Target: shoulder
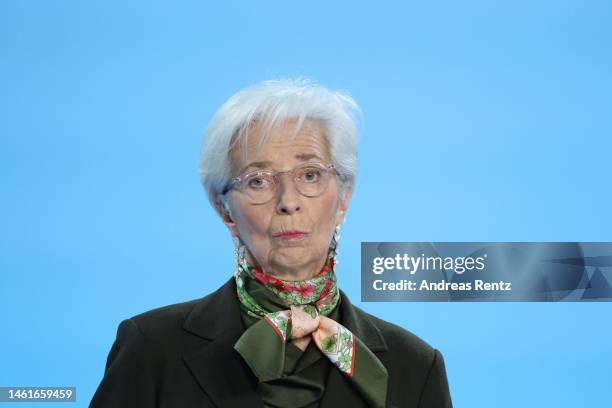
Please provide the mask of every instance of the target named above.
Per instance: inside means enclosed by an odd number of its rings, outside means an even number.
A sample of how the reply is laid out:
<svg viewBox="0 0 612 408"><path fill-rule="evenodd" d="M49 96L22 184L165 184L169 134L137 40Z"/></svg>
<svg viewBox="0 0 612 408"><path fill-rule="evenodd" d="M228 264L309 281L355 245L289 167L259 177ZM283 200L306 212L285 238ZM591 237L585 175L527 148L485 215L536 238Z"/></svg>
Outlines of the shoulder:
<svg viewBox="0 0 612 408"><path fill-rule="evenodd" d="M233 279L229 279L224 285L203 297L152 309L133 316L125 320L137 328L143 338L152 345L165 350L176 348L182 349L189 348L195 340L192 332L188 327L196 318L198 324L208 328L211 315L219 316L231 300Z"/></svg>
<svg viewBox="0 0 612 408"><path fill-rule="evenodd" d="M156 390L161 384L175 384L177 376L183 369L182 356L199 348L202 344L201 339L184 329L185 322L196 308L207 309L215 298L210 298L217 292L213 292L205 297L156 308L126 318L119 323L116 337L107 358L104 376L92 400L91 407L158 406Z"/></svg>
<svg viewBox="0 0 612 408"><path fill-rule="evenodd" d="M152 309L130 317L129 320L133 321L136 325L144 331L148 332L177 330L182 324L191 311L204 298L199 298Z"/></svg>
<svg viewBox="0 0 612 408"><path fill-rule="evenodd" d="M194 310L206 310L206 305L210 298L215 292L204 297L164 306L149 310L130 317L126 320L138 329L139 335L151 345L162 350L170 350L176 348L181 348L185 346L184 342L189 340L191 337L188 332L184 330L185 323Z"/></svg>
<svg viewBox="0 0 612 408"><path fill-rule="evenodd" d="M355 306L359 314L368 319L378 328L390 347L408 350L415 352L431 355L433 355L435 349L428 343L410 331L394 323L384 320L365 311L360 308Z"/></svg>
<svg viewBox="0 0 612 408"><path fill-rule="evenodd" d="M372 315L356 307L358 313L362 318L367 319L377 328L384 339L387 347L385 351L378 354L381 360L388 370L390 378L393 384L392 398L396 401L403 401L400 405L425 407L452 408L452 404L449 389L444 359L441 352L413 333L395 324Z"/></svg>
<svg viewBox="0 0 612 408"><path fill-rule="evenodd" d="M410 331L398 325L375 316L357 307L355 307L362 318L368 319L379 331L385 341L387 348L386 355L392 356L395 365L401 365L405 367L411 367L418 371L426 374L431 368L435 361L438 357L439 351L427 342Z"/></svg>

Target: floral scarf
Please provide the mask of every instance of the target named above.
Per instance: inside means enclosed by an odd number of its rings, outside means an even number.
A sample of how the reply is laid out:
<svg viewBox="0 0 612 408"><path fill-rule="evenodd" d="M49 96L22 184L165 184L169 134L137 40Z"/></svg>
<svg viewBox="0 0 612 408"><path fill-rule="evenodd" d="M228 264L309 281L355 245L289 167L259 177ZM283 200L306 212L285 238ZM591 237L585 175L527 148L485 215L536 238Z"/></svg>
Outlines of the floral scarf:
<svg viewBox="0 0 612 408"><path fill-rule="evenodd" d="M371 407L385 407L388 375L387 371L378 358L348 329L328 316L338 304L341 295L336 283L334 251L330 251L322 270L313 278L297 281L282 280L257 269L244 260L238 263L234 276L241 308L248 314L261 320L248 328L239 339L234 347L242 356L260 382L281 378L283 372L285 352L285 344L288 339L303 351L313 339L320 351L348 378L353 382ZM266 310L254 300L245 287L245 279L255 279L279 297L288 309L274 312Z"/></svg>

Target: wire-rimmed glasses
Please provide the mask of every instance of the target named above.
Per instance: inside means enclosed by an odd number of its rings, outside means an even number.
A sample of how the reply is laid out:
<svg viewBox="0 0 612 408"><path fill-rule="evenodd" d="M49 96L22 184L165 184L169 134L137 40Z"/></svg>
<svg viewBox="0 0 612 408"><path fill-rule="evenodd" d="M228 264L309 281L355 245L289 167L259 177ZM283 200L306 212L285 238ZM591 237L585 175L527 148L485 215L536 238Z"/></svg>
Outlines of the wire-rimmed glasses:
<svg viewBox="0 0 612 408"><path fill-rule="evenodd" d="M335 175L336 171L334 165L326 165L319 163L305 163L289 171L277 172L270 170L259 170L247 173L238 177L233 178L223 192L224 194L233 189L243 192L250 200L254 204L262 204L267 202L275 196L279 180L281 174L290 174L297 190L301 194L307 197L315 197L320 195L327 189L330 179Z"/></svg>

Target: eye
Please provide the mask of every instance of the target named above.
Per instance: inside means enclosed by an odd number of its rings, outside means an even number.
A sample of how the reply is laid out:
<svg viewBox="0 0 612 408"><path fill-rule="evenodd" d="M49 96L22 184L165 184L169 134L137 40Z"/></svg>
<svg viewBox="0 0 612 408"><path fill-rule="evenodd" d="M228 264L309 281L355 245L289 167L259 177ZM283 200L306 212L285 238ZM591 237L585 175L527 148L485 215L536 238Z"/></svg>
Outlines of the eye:
<svg viewBox="0 0 612 408"><path fill-rule="evenodd" d="M265 176L256 176L258 175L251 177L248 178L246 185L247 183L247 188L252 189L258 190L267 188L268 187L270 183Z"/></svg>
<svg viewBox="0 0 612 408"><path fill-rule="evenodd" d="M321 170L314 168L307 168L306 170L305 168L301 177L305 182L310 183L315 183L319 181L321 177Z"/></svg>

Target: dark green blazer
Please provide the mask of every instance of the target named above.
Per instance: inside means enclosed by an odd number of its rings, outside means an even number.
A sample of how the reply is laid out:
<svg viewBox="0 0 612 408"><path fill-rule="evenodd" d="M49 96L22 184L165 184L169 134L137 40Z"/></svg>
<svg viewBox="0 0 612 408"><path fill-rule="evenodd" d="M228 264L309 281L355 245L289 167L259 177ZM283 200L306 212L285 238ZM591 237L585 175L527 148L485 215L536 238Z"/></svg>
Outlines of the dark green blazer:
<svg viewBox="0 0 612 408"><path fill-rule="evenodd" d="M241 319L234 278L232 276L221 288L203 298L152 310L123 321L118 327L117 336L108 356L104 376L90 404L90 408L153 408L264 407L257 391L257 379L233 346L245 329ZM400 327L377 318L352 305L341 289L341 322L370 348L387 368L389 377L386 406L400 408L452 408L443 358L439 352L414 335ZM367 407L358 393L340 371L332 367L326 385L325 393L321 401L321 408Z"/></svg>

